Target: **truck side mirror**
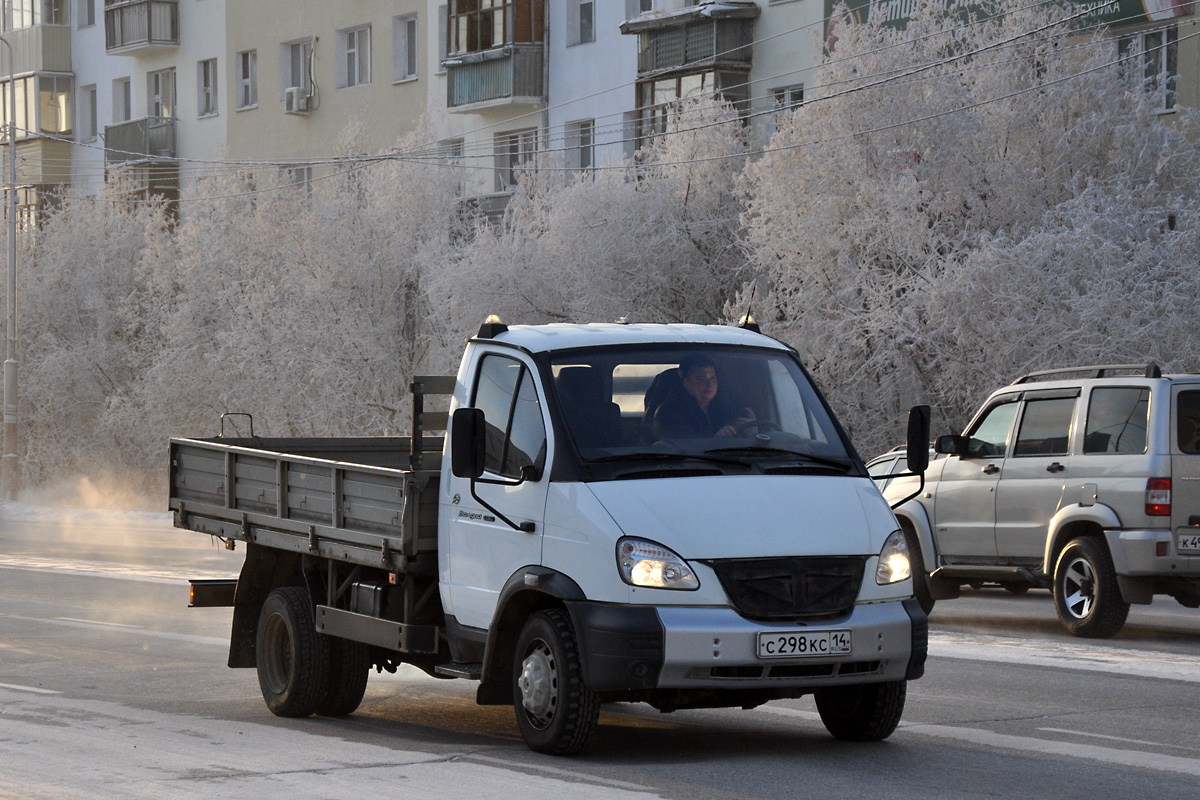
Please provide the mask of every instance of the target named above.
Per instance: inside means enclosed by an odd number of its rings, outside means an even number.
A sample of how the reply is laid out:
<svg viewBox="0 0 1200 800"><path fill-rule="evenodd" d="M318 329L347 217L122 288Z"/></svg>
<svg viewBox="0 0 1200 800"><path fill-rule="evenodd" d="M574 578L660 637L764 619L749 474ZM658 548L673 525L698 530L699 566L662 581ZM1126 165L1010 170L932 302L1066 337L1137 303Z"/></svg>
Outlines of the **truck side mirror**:
<svg viewBox="0 0 1200 800"><path fill-rule="evenodd" d="M454 477L476 479L484 473L486 432L484 412L480 409L463 407L455 410L452 421L451 448L451 469Z"/></svg>
<svg viewBox="0 0 1200 800"><path fill-rule="evenodd" d="M937 438L934 448L936 453L961 456L966 456L968 452L968 437L960 435L944 435Z"/></svg>
<svg viewBox="0 0 1200 800"><path fill-rule="evenodd" d="M929 462L929 441L931 425L931 408L927 405L913 406L909 413L906 450L907 470L913 473L922 473L927 469Z"/></svg>

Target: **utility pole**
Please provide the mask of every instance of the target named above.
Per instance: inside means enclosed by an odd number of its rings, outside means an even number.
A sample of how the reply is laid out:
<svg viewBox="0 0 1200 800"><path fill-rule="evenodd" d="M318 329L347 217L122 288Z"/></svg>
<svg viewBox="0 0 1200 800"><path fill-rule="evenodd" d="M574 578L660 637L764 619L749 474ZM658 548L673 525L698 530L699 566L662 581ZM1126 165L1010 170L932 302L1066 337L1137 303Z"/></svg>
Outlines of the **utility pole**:
<svg viewBox="0 0 1200 800"><path fill-rule="evenodd" d="M16 302L16 237L17 229L16 210L16 133L15 60L13 47L7 39L0 35L0 41L7 47L9 64L8 154L9 172L7 199L8 233L7 290L7 340L6 357L3 367L3 455L0 461L0 490L11 500L17 500L20 483L18 428L18 380Z"/></svg>

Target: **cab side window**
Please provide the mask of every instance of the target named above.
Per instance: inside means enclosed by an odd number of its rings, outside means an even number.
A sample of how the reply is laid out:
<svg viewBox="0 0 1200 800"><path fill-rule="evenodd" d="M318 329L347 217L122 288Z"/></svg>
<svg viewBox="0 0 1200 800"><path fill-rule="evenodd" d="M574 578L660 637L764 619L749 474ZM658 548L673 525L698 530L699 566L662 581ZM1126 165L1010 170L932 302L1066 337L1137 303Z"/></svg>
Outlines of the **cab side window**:
<svg viewBox="0 0 1200 800"><path fill-rule="evenodd" d="M969 435L968 456L973 458L990 457L1003 457L1007 451L1008 439L1018 403L1014 401L1001 403L988 410L984 416Z"/></svg>
<svg viewBox="0 0 1200 800"><path fill-rule="evenodd" d="M1085 453L1143 453L1146 449L1150 390L1146 388L1130 387L1095 388L1091 393L1083 448Z"/></svg>
<svg viewBox="0 0 1200 800"><path fill-rule="evenodd" d="M1068 451L1068 440L1076 399L1072 397L1026 401L1020 428L1014 448L1014 457L1031 456L1066 455Z"/></svg>
<svg viewBox="0 0 1200 800"><path fill-rule="evenodd" d="M482 359L473 403L475 407L483 411L486 425L485 470L510 478L520 478L523 466L534 466L540 471L544 466L546 450L546 434L540 405L534 385L532 373L516 360L502 356L488 355Z"/></svg>

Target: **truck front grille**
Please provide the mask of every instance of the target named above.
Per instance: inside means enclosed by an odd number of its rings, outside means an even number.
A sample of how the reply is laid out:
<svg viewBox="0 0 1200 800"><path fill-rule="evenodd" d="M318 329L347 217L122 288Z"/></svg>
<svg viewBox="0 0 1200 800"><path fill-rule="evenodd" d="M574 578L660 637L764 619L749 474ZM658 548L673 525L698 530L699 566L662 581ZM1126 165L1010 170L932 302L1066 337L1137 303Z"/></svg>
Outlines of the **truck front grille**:
<svg viewBox="0 0 1200 800"><path fill-rule="evenodd" d="M707 562L714 570L730 600L739 613L748 618L770 620L835 616L848 612L858 597L867 558L860 556L845 557L801 557L715 560Z"/></svg>

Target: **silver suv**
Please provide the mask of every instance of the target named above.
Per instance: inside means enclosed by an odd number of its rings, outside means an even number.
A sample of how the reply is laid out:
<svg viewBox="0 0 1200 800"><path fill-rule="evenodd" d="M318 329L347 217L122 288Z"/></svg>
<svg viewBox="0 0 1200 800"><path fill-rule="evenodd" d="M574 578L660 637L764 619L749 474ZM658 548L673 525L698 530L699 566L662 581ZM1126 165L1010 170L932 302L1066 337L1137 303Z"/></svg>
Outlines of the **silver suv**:
<svg viewBox="0 0 1200 800"><path fill-rule="evenodd" d="M1157 364L1133 366L1095 366L1031 373L991 395L962 435L939 436L934 447L939 456L929 466L923 491L895 510L913 553L916 595L928 612L936 599L956 598L963 584L998 583L1016 593L1032 587L1052 588L1058 617L1070 633L1093 638L1111 637L1124 625L1131 603L1149 604L1155 594L1170 595L1187 608L1200 608L1200 375L1162 375ZM916 491L918 477L893 478L882 491L893 502Z"/></svg>

